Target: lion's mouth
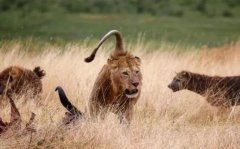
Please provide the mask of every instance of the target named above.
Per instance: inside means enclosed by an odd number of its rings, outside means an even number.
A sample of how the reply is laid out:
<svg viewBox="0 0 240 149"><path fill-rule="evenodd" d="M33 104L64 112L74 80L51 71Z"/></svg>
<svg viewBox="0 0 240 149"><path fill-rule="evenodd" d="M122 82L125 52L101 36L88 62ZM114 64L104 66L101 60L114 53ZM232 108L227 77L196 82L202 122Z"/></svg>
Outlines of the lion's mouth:
<svg viewBox="0 0 240 149"><path fill-rule="evenodd" d="M125 95L129 98L136 98L137 97L139 93L138 89L134 89L132 90L126 89L125 91Z"/></svg>

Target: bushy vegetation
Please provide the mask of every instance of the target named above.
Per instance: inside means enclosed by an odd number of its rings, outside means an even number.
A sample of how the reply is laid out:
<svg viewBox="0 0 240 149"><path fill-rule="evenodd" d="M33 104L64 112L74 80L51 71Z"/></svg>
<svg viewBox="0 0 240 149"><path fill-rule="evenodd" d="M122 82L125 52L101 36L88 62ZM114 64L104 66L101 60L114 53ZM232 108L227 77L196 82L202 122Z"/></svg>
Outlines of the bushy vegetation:
<svg viewBox="0 0 240 149"><path fill-rule="evenodd" d="M126 39L135 42L139 36L143 37L145 41L158 44L161 41L198 46L206 45L211 46L215 46L220 45L234 41L238 41L240 32L239 28L240 24L240 0L86 0L0 0L0 41L5 40L33 38L41 41L45 41L57 43L62 43L72 41L81 42L87 38L95 40L100 38L102 34L113 29L119 29L126 37Z"/></svg>
<svg viewBox="0 0 240 149"><path fill-rule="evenodd" d="M239 40L240 30L239 31L240 19L224 18L192 17L158 17L146 15L110 15L82 14L60 13L44 13L34 12L26 14L22 12L17 11L15 12L6 12L0 13L0 40L25 39L31 38L46 42L57 43L76 42L80 43L86 40L91 41L98 41L102 35L110 30L115 29L120 30L123 34L126 40L133 42L138 42L139 37L143 37L141 42L147 42L153 45L159 46L159 42L164 41L179 44L194 46L201 46L205 45L212 46L216 46ZM157 49L153 47L152 50Z"/></svg>
<svg viewBox="0 0 240 149"><path fill-rule="evenodd" d="M26 0L0 0L0 11L18 10L27 11L27 12L36 10L41 12L58 11L66 11L72 13L77 13L81 12L88 13L123 13L144 14L148 14L160 16L181 16L190 14L195 13L199 13L203 15L210 16L221 16L230 17L234 16L239 15L240 1L238 0L86 0Z"/></svg>

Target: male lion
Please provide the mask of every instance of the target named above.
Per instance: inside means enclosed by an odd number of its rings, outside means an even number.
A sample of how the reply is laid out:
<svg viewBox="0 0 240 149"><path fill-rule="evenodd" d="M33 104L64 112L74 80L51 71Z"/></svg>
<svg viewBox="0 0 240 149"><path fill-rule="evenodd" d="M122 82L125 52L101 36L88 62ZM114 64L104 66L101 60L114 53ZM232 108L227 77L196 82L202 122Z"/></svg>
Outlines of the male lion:
<svg viewBox="0 0 240 149"><path fill-rule="evenodd" d="M39 94L42 90L42 84L41 80L44 75L45 77L45 72L39 67L35 67L33 71L23 68L16 66L11 66L7 68L0 73L0 95L8 94L6 95L11 96L14 94L18 96L25 95L29 97L33 98Z"/></svg>
<svg viewBox="0 0 240 149"><path fill-rule="evenodd" d="M135 105L139 97L141 92L142 82L142 75L140 69L140 58L132 55L124 50L123 45L122 37L120 31L112 30L105 35L101 40L97 46L89 57L85 59L86 62L90 62L94 60L96 53L99 48L104 42L106 40L113 35L116 37L116 47L114 52L110 56L107 61L107 64L104 65L97 78L93 87L89 101L89 108L90 116L94 118L100 115L101 118L104 118L106 113L110 111L118 115L120 119L120 122L129 122L132 118L134 105ZM81 112L74 107L72 105L68 100L60 86L56 88L59 92L60 99L64 107L65 107L74 115L79 114L77 115L81 115Z"/></svg>
<svg viewBox="0 0 240 149"><path fill-rule="evenodd" d="M209 76L190 72L186 71L183 71L179 73L173 78L173 80L168 86L174 92L185 89L192 91L205 97L208 102L213 106L229 107L233 106L238 105L240 104L240 76L223 77L215 76Z"/></svg>

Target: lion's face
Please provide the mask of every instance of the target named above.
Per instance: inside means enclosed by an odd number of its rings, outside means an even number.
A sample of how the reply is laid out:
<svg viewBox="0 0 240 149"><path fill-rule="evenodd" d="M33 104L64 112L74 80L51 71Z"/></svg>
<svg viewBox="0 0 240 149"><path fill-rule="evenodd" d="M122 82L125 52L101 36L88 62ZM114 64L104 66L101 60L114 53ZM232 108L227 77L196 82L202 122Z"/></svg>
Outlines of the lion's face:
<svg viewBox="0 0 240 149"><path fill-rule="evenodd" d="M116 59L108 59L108 63L111 68L110 69L111 77L111 81L115 91L116 92L119 94L123 94L124 95L128 98L135 98L139 97L141 91L142 83L142 76L140 68L140 58L129 55L127 56L123 56Z"/></svg>
<svg viewBox="0 0 240 149"><path fill-rule="evenodd" d="M186 71L181 71L183 72L177 73L177 75L173 78L172 82L167 86L171 89L172 89L173 93L174 92L181 90L186 89L186 88L188 85L189 81L191 77L190 73Z"/></svg>

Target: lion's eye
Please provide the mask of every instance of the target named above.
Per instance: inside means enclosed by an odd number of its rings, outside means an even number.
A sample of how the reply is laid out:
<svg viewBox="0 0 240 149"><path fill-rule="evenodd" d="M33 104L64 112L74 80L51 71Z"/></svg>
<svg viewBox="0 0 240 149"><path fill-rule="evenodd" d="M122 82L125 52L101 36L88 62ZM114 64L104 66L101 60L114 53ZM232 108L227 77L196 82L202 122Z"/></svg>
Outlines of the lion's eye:
<svg viewBox="0 0 240 149"><path fill-rule="evenodd" d="M137 74L140 72L138 70L134 72Z"/></svg>
<svg viewBox="0 0 240 149"><path fill-rule="evenodd" d="M127 73L126 71L122 73L123 75L128 76L128 71Z"/></svg>

